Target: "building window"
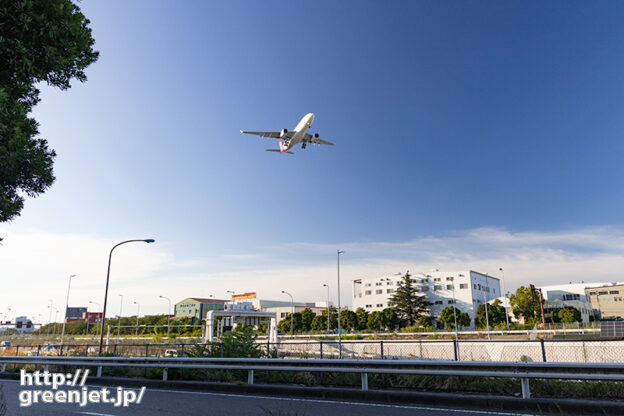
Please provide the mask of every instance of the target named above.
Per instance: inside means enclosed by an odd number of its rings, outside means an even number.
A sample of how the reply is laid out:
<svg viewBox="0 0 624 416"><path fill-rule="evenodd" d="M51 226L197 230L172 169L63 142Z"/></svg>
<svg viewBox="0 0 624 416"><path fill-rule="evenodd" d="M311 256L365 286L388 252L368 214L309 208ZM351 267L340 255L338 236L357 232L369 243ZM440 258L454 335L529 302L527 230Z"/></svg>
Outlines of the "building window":
<svg viewBox="0 0 624 416"><path fill-rule="evenodd" d="M446 277L446 280L449 281L453 281L454 279L451 275L450 277Z"/></svg>
<svg viewBox="0 0 624 416"><path fill-rule="evenodd" d="M443 301L435 301L434 303L435 305L442 304L443 304Z"/></svg>
<svg viewBox="0 0 624 416"><path fill-rule="evenodd" d="M390 281L389 280L386 284L388 285L392 285L394 283Z"/></svg>
<svg viewBox="0 0 624 416"><path fill-rule="evenodd" d="M384 283L380 282L376 282L375 286L376 284L376 286L380 286Z"/></svg>
<svg viewBox="0 0 624 416"><path fill-rule="evenodd" d="M454 286L453 288L453 285L446 285L446 289L449 290L453 290Z"/></svg>
<svg viewBox="0 0 624 416"><path fill-rule="evenodd" d="M383 304L377 304L376 306L381 308L382 306L383 308Z"/></svg>
<svg viewBox="0 0 624 416"><path fill-rule="evenodd" d="M597 295L606 295L609 293L606 291L602 291L597 293L599 294Z"/></svg>
<svg viewBox="0 0 624 416"><path fill-rule="evenodd" d="M473 284L475 291L477 288L477 284Z"/></svg>
<svg viewBox="0 0 624 416"><path fill-rule="evenodd" d="M365 291L365 295L371 295L371 291L370 290L366 290L368 291Z"/></svg>
<svg viewBox="0 0 624 416"><path fill-rule="evenodd" d="M441 280L441 278L434 278L434 282L440 282Z"/></svg>
<svg viewBox="0 0 624 416"><path fill-rule="evenodd" d="M365 286L365 287L369 287L372 285L370 283L366 283Z"/></svg>
<svg viewBox="0 0 624 416"><path fill-rule="evenodd" d="M464 283L463 283L461 284L460 285L460 289L466 289L468 288L468 284Z"/></svg>
<svg viewBox="0 0 624 416"><path fill-rule="evenodd" d="M383 292L383 290L376 290L376 294L382 294Z"/></svg>
<svg viewBox="0 0 624 416"><path fill-rule="evenodd" d="M429 291L429 287L427 286L422 286L420 290L420 291L424 292Z"/></svg>
<svg viewBox="0 0 624 416"><path fill-rule="evenodd" d="M443 286L441 285L435 285L434 288L434 290L443 290Z"/></svg>
<svg viewBox="0 0 624 416"><path fill-rule="evenodd" d="M453 304L454 302L454 300L448 300L447 304L448 303L449 304Z"/></svg>
<svg viewBox="0 0 624 416"><path fill-rule="evenodd" d="M368 304L364 306L367 308L371 308L372 306L372 304Z"/></svg>
<svg viewBox="0 0 624 416"><path fill-rule="evenodd" d="M413 283L417 283L416 279L410 279L410 282Z"/></svg>
<svg viewBox="0 0 624 416"><path fill-rule="evenodd" d="M387 293L389 294L394 292L394 290L392 289L387 289L386 292Z"/></svg>
<svg viewBox="0 0 624 416"><path fill-rule="evenodd" d="M615 290L617 291L610 291L609 294L619 294L619 291Z"/></svg>

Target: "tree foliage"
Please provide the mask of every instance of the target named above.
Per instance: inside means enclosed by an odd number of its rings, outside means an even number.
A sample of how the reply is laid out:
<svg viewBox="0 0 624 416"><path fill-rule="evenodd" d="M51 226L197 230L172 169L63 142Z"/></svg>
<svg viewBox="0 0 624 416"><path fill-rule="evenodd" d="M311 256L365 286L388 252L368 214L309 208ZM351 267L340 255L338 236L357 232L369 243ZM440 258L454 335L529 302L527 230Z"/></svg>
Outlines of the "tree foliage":
<svg viewBox="0 0 624 416"><path fill-rule="evenodd" d="M54 182L53 163L56 154L48 145L46 140L38 137L38 123L27 116L39 99L39 91L36 87L37 82L44 82L64 90L70 87L72 78L86 82L85 68L98 59L98 52L93 50L94 40L88 27L89 21L70 0L22 1L3 0L0 5L0 167L0 222L8 221L19 215L23 207L24 194L34 198L45 191Z"/></svg>
<svg viewBox="0 0 624 416"><path fill-rule="evenodd" d="M538 319L541 314L539 304L534 303L532 297L530 287L520 286L515 293L510 296L510 304L512 308L512 311L516 319L524 319L524 324L534 324Z"/></svg>
<svg viewBox="0 0 624 416"><path fill-rule="evenodd" d="M455 328L455 316L456 318L458 327L466 327L471 325L469 313L462 312L458 309L453 306L448 306L443 308L439 316L439 321L445 324L449 328Z"/></svg>
<svg viewBox="0 0 624 416"><path fill-rule="evenodd" d="M580 322L582 321L582 316L581 312L577 309L571 306L565 306L558 311L558 316L561 322L565 323Z"/></svg>
<svg viewBox="0 0 624 416"><path fill-rule="evenodd" d="M407 326L412 326L417 322L420 316L427 313L431 304L422 296L418 296L416 289L412 284L409 272L408 271L397 285L395 292L389 300L388 306L394 310L402 325Z"/></svg>
<svg viewBox="0 0 624 416"><path fill-rule="evenodd" d="M477 314L476 322L475 323L483 327L487 327L488 321L490 327L506 323L506 318L505 316L506 312L500 301L501 300L496 299L492 304L486 303L486 304L482 304L478 307ZM487 317L486 314L486 306L487 304Z"/></svg>

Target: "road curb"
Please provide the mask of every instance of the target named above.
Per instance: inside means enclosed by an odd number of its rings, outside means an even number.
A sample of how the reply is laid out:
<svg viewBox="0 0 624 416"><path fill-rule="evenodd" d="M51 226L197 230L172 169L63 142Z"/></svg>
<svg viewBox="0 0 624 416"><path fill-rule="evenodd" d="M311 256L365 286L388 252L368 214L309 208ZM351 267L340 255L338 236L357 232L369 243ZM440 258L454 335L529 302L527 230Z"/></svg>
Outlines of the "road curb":
<svg viewBox="0 0 624 416"><path fill-rule="evenodd" d="M519 397L500 396L483 394L465 394L423 391L373 390L363 391L359 389L319 387L311 387L299 385L257 384L207 382L119 378L111 377L91 378L88 384L97 384L132 387L145 386L150 389L173 389L212 392L230 393L259 394L278 397L288 397L311 398L331 400L343 400L408 405L423 405L451 407L465 409L523 412L536 412L551 415L615 415L619 416L624 415L624 401L550 398L539 398L523 399Z"/></svg>

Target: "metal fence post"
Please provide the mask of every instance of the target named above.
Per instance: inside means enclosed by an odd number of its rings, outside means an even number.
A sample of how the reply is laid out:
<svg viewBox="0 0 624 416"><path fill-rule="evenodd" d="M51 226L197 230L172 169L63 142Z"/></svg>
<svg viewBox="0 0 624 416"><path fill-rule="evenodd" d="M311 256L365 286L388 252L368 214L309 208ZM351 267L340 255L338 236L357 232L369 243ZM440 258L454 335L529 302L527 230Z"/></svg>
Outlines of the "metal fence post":
<svg viewBox="0 0 624 416"><path fill-rule="evenodd" d="M116 356L117 356L117 348L118 344L115 344L114 347L113 355Z"/></svg>
<svg viewBox="0 0 624 416"><path fill-rule="evenodd" d="M97 369L96 377L101 377L102 373L102 366L98 366Z"/></svg>
<svg viewBox="0 0 624 416"><path fill-rule="evenodd" d="M380 354L382 361L384 358L384 353L383 340L381 340L380 343Z"/></svg>
<svg viewBox="0 0 624 416"><path fill-rule="evenodd" d="M6 363L2 363L2 365L0 371L2 373L4 373L6 370Z"/></svg>
<svg viewBox="0 0 624 416"><path fill-rule="evenodd" d="M320 359L323 359L323 343L324 342L320 341Z"/></svg>
<svg viewBox="0 0 624 416"><path fill-rule="evenodd" d="M521 378L522 397L525 399L529 399L531 396L530 388L529 383L529 379L527 378Z"/></svg>
<svg viewBox="0 0 624 416"><path fill-rule="evenodd" d="M453 341L454 359L456 361L458 361L458 350L457 341L455 338Z"/></svg>
<svg viewBox="0 0 624 416"><path fill-rule="evenodd" d="M547 362L545 347L544 341L542 338L540 341L541 345L542 355L543 362Z"/></svg>
<svg viewBox="0 0 624 416"><path fill-rule="evenodd" d="M254 385L254 371L255 370L252 369L248 370L248 384L252 385L253 383Z"/></svg>
<svg viewBox="0 0 624 416"><path fill-rule="evenodd" d="M163 368L163 381L166 381L168 377L168 368Z"/></svg>
<svg viewBox="0 0 624 416"><path fill-rule="evenodd" d="M62 345L60 346L59 355L62 356L63 354L64 345Z"/></svg>
<svg viewBox="0 0 624 416"><path fill-rule="evenodd" d="M369 390L368 389L368 374L366 373L361 373L361 387L363 391Z"/></svg>
<svg viewBox="0 0 624 416"><path fill-rule="evenodd" d="M18 356L19 354L19 346L16 346L16 351L15 356Z"/></svg>

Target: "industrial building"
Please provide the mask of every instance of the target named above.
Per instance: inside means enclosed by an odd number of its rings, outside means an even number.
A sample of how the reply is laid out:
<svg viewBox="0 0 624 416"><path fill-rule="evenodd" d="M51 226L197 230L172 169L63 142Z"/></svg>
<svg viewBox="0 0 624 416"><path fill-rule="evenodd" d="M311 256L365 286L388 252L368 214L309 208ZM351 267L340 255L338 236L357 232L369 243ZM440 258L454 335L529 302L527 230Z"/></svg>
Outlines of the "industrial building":
<svg viewBox="0 0 624 416"><path fill-rule="evenodd" d="M624 284L620 283L612 283L612 284L595 287L586 290L593 308L598 311L601 319L624 319Z"/></svg>
<svg viewBox="0 0 624 416"><path fill-rule="evenodd" d="M191 297L176 303L174 307L174 318L191 318L194 323L194 321L204 319L209 310L221 311L224 310L224 305L228 300L209 298L197 298Z"/></svg>
<svg viewBox="0 0 624 416"><path fill-rule="evenodd" d="M610 284L604 282L588 283L582 282L580 283L571 283L567 284L543 286L538 288L541 289L544 302L544 310L545 314L549 314L552 310L570 306L575 308L581 312L582 323L587 324L590 322L590 316L598 314L599 308L596 303L592 303L589 292L594 291L594 288L606 286Z"/></svg>
<svg viewBox="0 0 624 416"><path fill-rule="evenodd" d="M432 317L437 317L443 308L455 304L460 311L468 313L471 320L471 327L474 327L474 319L479 306L501 296L500 280L494 276L470 270L454 272L447 272L435 270L425 273L416 273L411 276L411 282L419 294L424 297L431 303L430 312ZM390 276L358 279L353 281L353 309L361 308L369 312L382 310L388 307L388 302L396 289L399 282L403 281L403 273L398 273Z"/></svg>

